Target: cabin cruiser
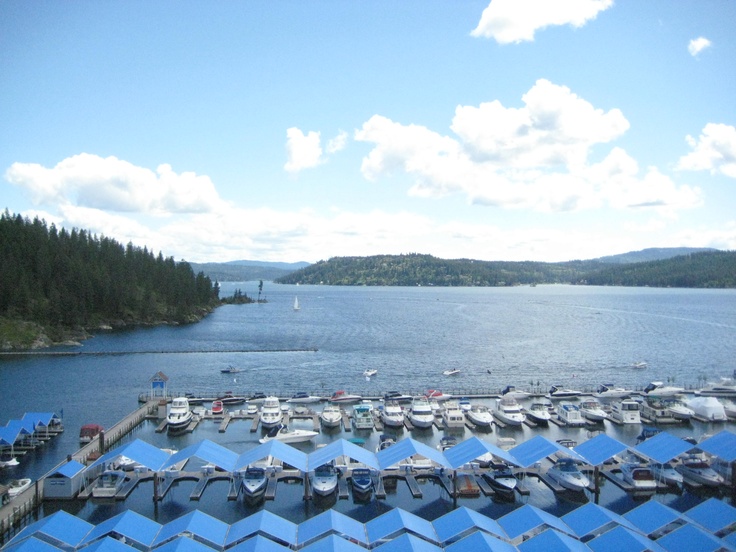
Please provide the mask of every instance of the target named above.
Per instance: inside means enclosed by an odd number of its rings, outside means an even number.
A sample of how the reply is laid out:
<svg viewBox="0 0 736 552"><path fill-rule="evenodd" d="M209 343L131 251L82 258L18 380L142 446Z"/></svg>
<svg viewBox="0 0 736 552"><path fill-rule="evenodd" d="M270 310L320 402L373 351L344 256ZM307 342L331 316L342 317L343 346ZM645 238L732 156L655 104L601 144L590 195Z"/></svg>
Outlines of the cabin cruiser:
<svg viewBox="0 0 736 552"><path fill-rule="evenodd" d="M576 390L564 388L561 386L556 385L552 385L546 397L550 399L560 399L579 397L582 393Z"/></svg>
<svg viewBox="0 0 736 552"><path fill-rule="evenodd" d="M667 462L665 463L652 463L650 467L656 480L671 485L681 485L683 482L683 476L675 469L671 463Z"/></svg>
<svg viewBox="0 0 736 552"><path fill-rule="evenodd" d="M20 479L15 479L11 480L8 484L8 494L11 499L14 498L25 491L31 486L32 482L31 478L22 478Z"/></svg>
<svg viewBox="0 0 736 552"><path fill-rule="evenodd" d="M724 483L723 477L717 473L701 455L688 455L675 469L682 475L684 479L690 481L710 487L718 487Z"/></svg>
<svg viewBox="0 0 736 552"><path fill-rule="evenodd" d="M443 373L444 376L452 376L459 375L461 371L458 369L447 369L449 370L444 370Z"/></svg>
<svg viewBox="0 0 736 552"><path fill-rule="evenodd" d="M277 426L282 422L283 416L279 399L274 396L269 396L264 401L261 407L260 414L260 421L263 428L272 428Z"/></svg>
<svg viewBox="0 0 736 552"><path fill-rule="evenodd" d="M363 496L370 494L373 488L373 481L371 471L369 468L354 468L351 473L351 481L353 489L353 494Z"/></svg>
<svg viewBox="0 0 736 552"><path fill-rule="evenodd" d="M262 404L268 396L265 393L261 392L254 392L247 400L248 403L255 404Z"/></svg>
<svg viewBox="0 0 736 552"><path fill-rule="evenodd" d="M736 384L732 378L723 378L721 383L712 383L701 389L696 393L701 396L725 397L736 398Z"/></svg>
<svg viewBox="0 0 736 552"><path fill-rule="evenodd" d="M700 396L687 401L686 404L693 412L695 418L702 421L715 422L722 422L727 420L727 418L723 404L717 398L710 396Z"/></svg>
<svg viewBox="0 0 736 552"><path fill-rule="evenodd" d="M316 431L300 429L291 429L284 424L280 423L272 428L264 438L259 439L260 444L266 443L274 439L286 443L296 443L309 441L318 435Z"/></svg>
<svg viewBox="0 0 736 552"><path fill-rule="evenodd" d="M465 414L469 421L478 426L485 427L490 427L493 421L493 417L488 408L484 405L478 404L471 406L470 410L466 411Z"/></svg>
<svg viewBox="0 0 736 552"><path fill-rule="evenodd" d="M457 438L453 436L444 436L440 439L440 443L437 445L437 449L441 452L444 452L458 443Z"/></svg>
<svg viewBox="0 0 736 552"><path fill-rule="evenodd" d="M454 401L448 401L445 405L445 407L442 412L442 417L445 427L452 428L457 428L464 427L465 421L464 413L460 408L458 403Z"/></svg>
<svg viewBox="0 0 736 552"><path fill-rule="evenodd" d="M397 391L390 391L385 393L383 399L385 403L391 401L401 403L409 403L413 400L413 396L401 393Z"/></svg>
<svg viewBox="0 0 736 552"><path fill-rule="evenodd" d="M342 412L338 406L333 404L327 404L324 408L320 415L320 421L323 426L327 428L336 428L340 426L342 421Z"/></svg>
<svg viewBox="0 0 736 552"><path fill-rule="evenodd" d="M525 421L526 417L516 399L509 397L504 397L496 400L496 408L494 412L495 417L505 424L519 426Z"/></svg>
<svg viewBox="0 0 736 552"><path fill-rule="evenodd" d="M657 483L653 472L649 466L635 462L626 462L620 466L622 477L624 481L632 486L634 491L652 491L656 489Z"/></svg>
<svg viewBox="0 0 736 552"><path fill-rule="evenodd" d="M117 470L107 470L101 474L92 490L92 496L96 498L114 498L125 482L127 476L126 476L125 472Z"/></svg>
<svg viewBox="0 0 736 552"><path fill-rule="evenodd" d="M502 396L512 398L519 400L525 399L531 396L531 393L525 391L519 390L513 385L507 385L502 391Z"/></svg>
<svg viewBox="0 0 736 552"><path fill-rule="evenodd" d="M655 396L659 397L670 396L683 393L685 388L666 385L660 381L652 381L643 391L644 394L650 396Z"/></svg>
<svg viewBox="0 0 736 552"><path fill-rule="evenodd" d="M167 430L171 433L181 431L187 428L193 419L193 414L189 406L188 399L184 397L178 397L173 399L167 417Z"/></svg>
<svg viewBox="0 0 736 552"><path fill-rule="evenodd" d="M246 398L241 396L235 396L232 391L226 391L220 395L218 395L217 399L222 401L223 405L234 405L243 404L246 402Z"/></svg>
<svg viewBox="0 0 736 552"><path fill-rule="evenodd" d="M548 408L548 404L541 402L533 402L530 407L526 411L526 416L534 422L538 424L548 424L552 417Z"/></svg>
<svg viewBox="0 0 736 552"><path fill-rule="evenodd" d="M362 400L362 396L354 394L350 394L343 390L337 390L328 400L333 403L353 403Z"/></svg>
<svg viewBox="0 0 736 552"><path fill-rule="evenodd" d="M319 495L324 496L330 495L336 490L338 482L338 475L339 473L333 463L327 463L316 468L311 478L311 484L313 492Z"/></svg>
<svg viewBox="0 0 736 552"><path fill-rule="evenodd" d="M665 423L668 421L673 421L673 418L666 404L660 399L656 397L649 397L641 402L640 413L641 418L651 422L658 422Z"/></svg>
<svg viewBox="0 0 736 552"><path fill-rule="evenodd" d="M603 399L614 398L622 398L631 395L632 391L622 387L618 387L611 383L605 383L599 385L594 393L594 397Z"/></svg>
<svg viewBox="0 0 736 552"><path fill-rule="evenodd" d="M469 398L465 397L461 397L458 402L458 404L460 408L463 412L468 412L472 407L472 405Z"/></svg>
<svg viewBox="0 0 736 552"><path fill-rule="evenodd" d="M409 420L414 427L421 428L431 428L435 419L434 413L428 400L423 397L418 397L413 399L408 415Z"/></svg>
<svg viewBox="0 0 736 552"><path fill-rule="evenodd" d="M664 400L664 403L667 407L671 416L677 420L684 421L688 421L695 415L694 411L687 406L684 400L684 396L676 395L672 399L668 398Z"/></svg>
<svg viewBox="0 0 736 552"><path fill-rule="evenodd" d="M385 403L381 412L381 419L386 427L398 428L403 427L405 416L403 410L397 402L392 401Z"/></svg>
<svg viewBox="0 0 736 552"><path fill-rule="evenodd" d="M353 406L353 411L352 422L356 429L373 429L374 427L373 408L371 404L361 403Z"/></svg>
<svg viewBox="0 0 736 552"><path fill-rule="evenodd" d="M575 461L571 458L561 458L547 471L547 475L561 486L569 490L576 491L582 491L590 485L590 481L588 477L579 470Z"/></svg>
<svg viewBox="0 0 736 552"><path fill-rule="evenodd" d="M105 431L102 425L92 423L83 425L80 429L79 437L79 441L80 445L83 445L89 443L98 436L100 432Z"/></svg>
<svg viewBox="0 0 736 552"><path fill-rule="evenodd" d="M245 500L253 501L263 496L267 487L268 480L265 468L254 466L249 466L244 472L241 484L241 488L244 494Z"/></svg>
<svg viewBox="0 0 736 552"><path fill-rule="evenodd" d="M590 398L583 401L580 405L580 411L583 417L594 422L602 421L608 418L608 415L605 411L600 403L595 399Z"/></svg>
<svg viewBox="0 0 736 552"><path fill-rule="evenodd" d="M517 485L518 481L510 467L505 463L493 463L489 466L489 470L483 474L483 478L487 481L496 492L502 495L513 495Z"/></svg>
<svg viewBox="0 0 736 552"><path fill-rule="evenodd" d="M285 402L292 404L307 404L320 402L322 400L321 397L309 395L308 393L304 392L299 392L295 394L289 399Z"/></svg>
<svg viewBox="0 0 736 552"><path fill-rule="evenodd" d="M727 399L721 401L724 408L724 411L728 419L732 420L736 419L736 403Z"/></svg>
<svg viewBox="0 0 736 552"><path fill-rule="evenodd" d="M579 408L576 404L566 401L562 401L557 409L558 415L558 419L565 424L571 426L583 426L586 422L581 413Z"/></svg>
<svg viewBox="0 0 736 552"><path fill-rule="evenodd" d="M640 410L640 403L632 399L625 399L613 403L611 409L610 419L616 422L626 424L636 424L641 423Z"/></svg>

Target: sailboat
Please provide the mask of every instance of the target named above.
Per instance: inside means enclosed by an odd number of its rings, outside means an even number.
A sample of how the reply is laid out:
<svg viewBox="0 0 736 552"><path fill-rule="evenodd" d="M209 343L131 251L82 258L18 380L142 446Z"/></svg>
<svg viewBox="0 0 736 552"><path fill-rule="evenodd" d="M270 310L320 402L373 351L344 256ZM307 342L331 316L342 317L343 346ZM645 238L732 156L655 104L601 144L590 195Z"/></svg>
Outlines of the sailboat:
<svg viewBox="0 0 736 552"><path fill-rule="evenodd" d="M293 308L296 311L300 310L299 302L298 297L295 296Z"/></svg>

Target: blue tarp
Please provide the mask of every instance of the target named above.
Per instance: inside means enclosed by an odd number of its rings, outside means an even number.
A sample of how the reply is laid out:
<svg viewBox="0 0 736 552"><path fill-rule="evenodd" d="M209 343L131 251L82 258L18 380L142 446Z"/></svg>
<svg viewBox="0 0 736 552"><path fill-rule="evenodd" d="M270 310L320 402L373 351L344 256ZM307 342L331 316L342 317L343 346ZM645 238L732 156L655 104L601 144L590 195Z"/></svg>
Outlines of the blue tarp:
<svg viewBox="0 0 736 552"><path fill-rule="evenodd" d="M182 533L186 532L196 536L199 540L210 543L217 548L223 548L229 527L228 524L198 510L195 510L164 525L163 526L154 540L154 546L164 543Z"/></svg>
<svg viewBox="0 0 736 552"><path fill-rule="evenodd" d="M369 541L372 546L375 542L407 531L430 539L435 542L439 543L439 539L433 526L432 523L416 515L401 509L393 509L373 519L366 522L365 526Z"/></svg>
<svg viewBox="0 0 736 552"><path fill-rule="evenodd" d="M559 452L565 455L582 461L584 459L571 449L550 440L542 436L538 435L512 448L509 452L515 460L514 463L519 466L526 468L546 457Z"/></svg>
<svg viewBox="0 0 736 552"><path fill-rule="evenodd" d="M636 530L635 526L622 516L615 513L608 509L593 503L588 503L580 507L565 515L561 518L569 527L573 529L579 538L588 535L597 535L617 525L622 525L632 530Z"/></svg>
<svg viewBox="0 0 736 552"><path fill-rule="evenodd" d="M657 501L651 500L646 502L634 509L626 513L623 517L635 525L644 534L649 535L661 530L670 524L684 521L682 514L671 508Z"/></svg>
<svg viewBox="0 0 736 552"><path fill-rule="evenodd" d="M445 456L434 448L427 445L411 439L402 439L395 444L378 452L376 456L380 469L385 469L394 466L416 454L417 454L447 468L451 467Z"/></svg>
<svg viewBox="0 0 736 552"><path fill-rule="evenodd" d="M497 446L483 441L476 436L473 436L448 449L443 454L453 469L458 468L469 462L474 460L488 453L491 453L509 463L513 464L515 460L511 454Z"/></svg>
<svg viewBox="0 0 736 552"><path fill-rule="evenodd" d="M234 523L228 532L225 545L229 546L244 539L256 534L263 534L272 536L287 544L291 544L296 543L297 537L297 524L266 510L261 510Z"/></svg>
<svg viewBox="0 0 736 552"><path fill-rule="evenodd" d="M476 532L444 548L446 552L516 552L517 548L510 544L483 532Z"/></svg>
<svg viewBox="0 0 736 552"><path fill-rule="evenodd" d="M100 465L104 466L111 463L119 457L124 456L145 467L153 471L160 471L171 455L164 451L137 438L136 440L122 446L116 448L102 456L87 469L90 470Z"/></svg>
<svg viewBox="0 0 736 552"><path fill-rule="evenodd" d="M587 463L593 466L599 466L616 455L626 450L628 446L613 438L605 434L600 434L592 438L573 448L574 451L584 458Z"/></svg>
<svg viewBox="0 0 736 552"><path fill-rule="evenodd" d="M572 535L576 533L559 518L540 509L540 508L527 504L500 518L498 521L510 539L514 540L522 536L534 533L541 527L547 526Z"/></svg>
<svg viewBox="0 0 736 552"><path fill-rule="evenodd" d="M698 448L708 453L716 456L723 460L730 462L736 461L736 434L726 430L724 430L698 444Z"/></svg>
<svg viewBox="0 0 736 552"><path fill-rule="evenodd" d="M548 529L540 534L519 544L518 549L522 552L590 552L589 546L569 536L552 529Z"/></svg>
<svg viewBox="0 0 736 552"><path fill-rule="evenodd" d="M224 447L209 440L204 440L199 443L193 444L178 452L170 456L164 463L165 468L171 467L180 462L195 457L207 463L210 463L226 471L233 471L235 467L238 456L236 453Z"/></svg>
<svg viewBox="0 0 736 552"><path fill-rule="evenodd" d="M62 510L60 510L47 517L41 519L26 527L10 541L12 543L21 541L33 535L43 535L56 542L72 547L77 546L90 531L94 529L94 525Z"/></svg>
<svg viewBox="0 0 736 552"><path fill-rule="evenodd" d="M668 552L662 546L635 531L620 526L588 542L589 548L595 552L644 552L648 551L655 552Z"/></svg>
<svg viewBox="0 0 736 552"><path fill-rule="evenodd" d="M712 497L706 501L690 509L686 513L687 517L712 533L718 533L726 530L732 526L736 525L736 508L722 500Z"/></svg>
<svg viewBox="0 0 736 552"><path fill-rule="evenodd" d="M375 469L380 469L379 463L375 454L345 439L340 439L332 443L309 454L307 459L309 470L313 470L341 456L346 456Z"/></svg>
<svg viewBox="0 0 736 552"><path fill-rule="evenodd" d="M699 528L693 525L685 525L658 539L657 543L663 547L669 552L689 552L693 551L704 552L716 551L728 546L724 541L711 535Z"/></svg>
<svg viewBox="0 0 736 552"><path fill-rule="evenodd" d="M367 537L364 524L346 515L331 509L298 524L297 533L298 544L300 547L307 543L332 533L345 536L358 542L367 544Z"/></svg>
<svg viewBox="0 0 736 552"><path fill-rule="evenodd" d="M308 465L307 454L291 446L276 440L271 440L252 449L240 455L235 462L234 470L244 470L247 466L270 456L280 459L285 463L294 467L304 472L308 472Z"/></svg>
<svg viewBox="0 0 736 552"><path fill-rule="evenodd" d="M497 521L474 510L462 506L436 519L433 524L440 543L446 543L452 540L457 539L465 533L476 529L480 529L501 538L508 538L503 529Z"/></svg>
<svg viewBox="0 0 736 552"><path fill-rule="evenodd" d="M82 542L84 544L89 543L113 533L124 536L128 542L133 542L146 547L151 546L155 538L162 528L162 525L131 510L126 511L111 518L99 524L91 531L86 536Z"/></svg>
<svg viewBox="0 0 736 552"><path fill-rule="evenodd" d="M672 459L693 448L693 445L677 437L665 432L661 432L638 445L632 449L640 454L657 462L662 463L668 462Z"/></svg>

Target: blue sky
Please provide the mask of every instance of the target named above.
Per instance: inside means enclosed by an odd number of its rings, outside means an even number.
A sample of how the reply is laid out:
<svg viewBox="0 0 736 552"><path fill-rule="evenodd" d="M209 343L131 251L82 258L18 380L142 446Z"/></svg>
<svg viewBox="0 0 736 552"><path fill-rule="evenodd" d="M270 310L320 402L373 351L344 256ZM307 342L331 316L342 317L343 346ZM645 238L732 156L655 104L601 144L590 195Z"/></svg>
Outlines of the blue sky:
<svg viewBox="0 0 736 552"><path fill-rule="evenodd" d="M462 1L107 2L3 0L0 13L0 207L69 228L77 227L193 262L245 259L312 262L336 256L425 252L443 258L558 261L589 258L652 247L693 246L736 250L736 3L729 1L492 0Z"/></svg>

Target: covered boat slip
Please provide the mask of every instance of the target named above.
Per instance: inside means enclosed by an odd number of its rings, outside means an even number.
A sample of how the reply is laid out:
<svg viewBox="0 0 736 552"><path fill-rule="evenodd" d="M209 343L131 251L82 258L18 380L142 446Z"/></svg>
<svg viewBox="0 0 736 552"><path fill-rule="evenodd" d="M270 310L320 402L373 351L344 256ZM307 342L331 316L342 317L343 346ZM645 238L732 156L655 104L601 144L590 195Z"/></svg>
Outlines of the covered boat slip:
<svg viewBox="0 0 736 552"><path fill-rule="evenodd" d="M495 520L471 509L460 507L430 521L399 508L392 509L364 523L331 509L298 524L263 509L230 525L196 509L162 525L129 509L95 526L62 510L29 525L18 534L2 549L15 552L40 551L113 550L117 551L190 550L256 550L273 551L304 550L364 551L371 549L398 551L443 550L458 552L559 550L574 551L618 552L628 550L673 551L690 550L734 550L736 543L736 509L720 500L712 498L681 513L655 501L645 502L622 516L593 503L583 504L560 518L532 505L525 505Z"/></svg>

